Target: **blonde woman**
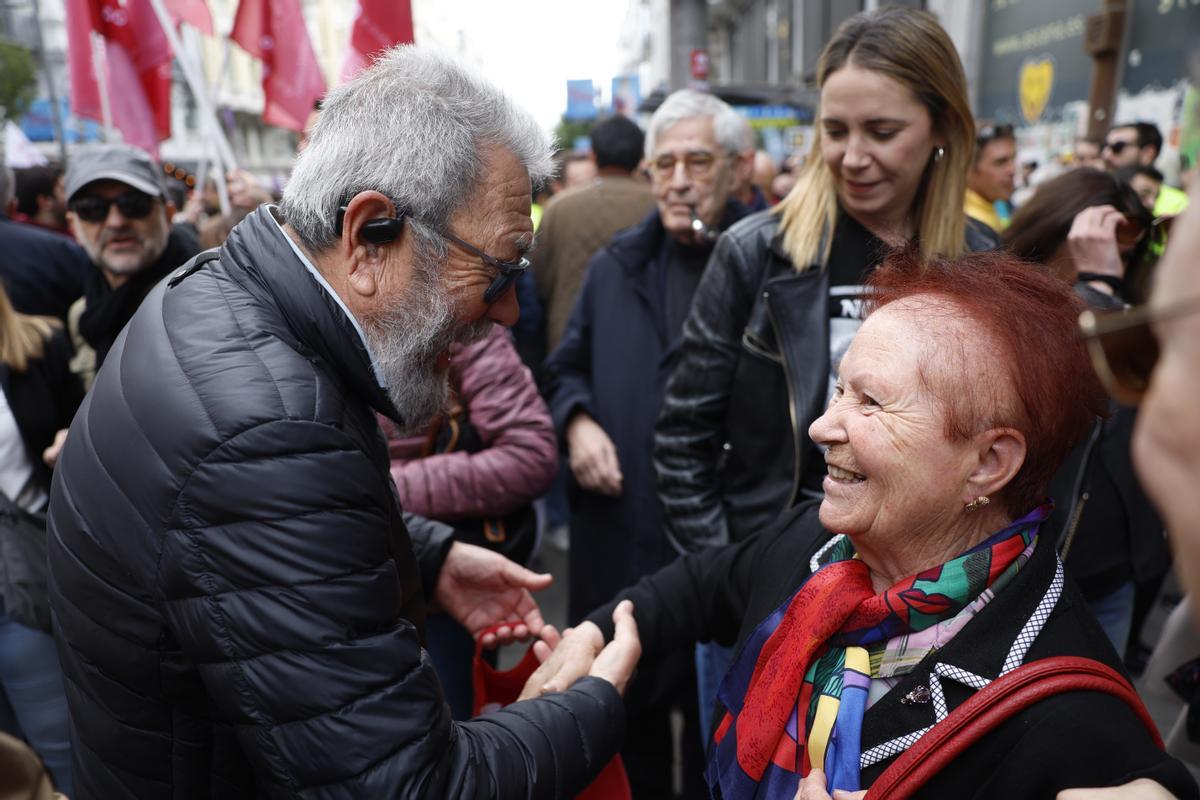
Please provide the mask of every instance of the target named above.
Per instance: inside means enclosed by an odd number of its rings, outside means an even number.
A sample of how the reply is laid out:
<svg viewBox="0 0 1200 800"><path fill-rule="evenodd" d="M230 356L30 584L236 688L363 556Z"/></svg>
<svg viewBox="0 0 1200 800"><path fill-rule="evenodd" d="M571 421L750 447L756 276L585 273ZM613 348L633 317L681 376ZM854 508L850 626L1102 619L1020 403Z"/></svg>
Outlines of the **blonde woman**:
<svg viewBox="0 0 1200 800"><path fill-rule="evenodd" d="M71 794L70 759L66 700L54 641L49 632L49 612L45 582L45 511L50 487L51 463L83 394L79 381L69 368L70 346L59 322L53 318L29 316L16 312L0 284L0 495L0 633L0 729L27 740L46 764L59 790ZM40 531L44 541L29 538Z"/></svg>
<svg viewBox="0 0 1200 800"><path fill-rule="evenodd" d="M774 209L749 216L720 239L697 291L656 431L655 463L670 536L678 549L689 553L741 539L762 528L805 495L819 494L826 464L805 431L826 406L836 368L861 322L862 283L893 248L916 247L923 262L935 254L950 257L997 246L994 233L968 220L962 211L968 165L973 155L974 130L961 63L952 42L931 14L904 8L889 8L857 15L843 24L825 47L818 66L820 101L813 148L788 196ZM699 657L702 703L706 680L711 694L724 671L720 660L709 664Z"/></svg>

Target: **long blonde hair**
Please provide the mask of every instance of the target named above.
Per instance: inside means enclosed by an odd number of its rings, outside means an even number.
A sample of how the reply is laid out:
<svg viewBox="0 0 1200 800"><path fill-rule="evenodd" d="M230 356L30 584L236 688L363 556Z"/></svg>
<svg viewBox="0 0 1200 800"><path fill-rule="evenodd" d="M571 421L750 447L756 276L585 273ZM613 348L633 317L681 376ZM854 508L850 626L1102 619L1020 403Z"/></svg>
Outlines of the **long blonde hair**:
<svg viewBox="0 0 1200 800"><path fill-rule="evenodd" d="M907 8L894 7L858 14L843 23L821 53L817 73L820 88L834 72L850 64L884 74L909 88L928 110L935 130L945 138L944 154L931 160L913 206L919 213L916 226L922 262L936 254L952 258L965 251L965 218L963 207L967 173L974 148L974 121L968 104L964 71L954 45L932 14ZM800 171L796 184L775 210L780 215L784 246L798 272L826 262L839 207L833 177L821 154L820 124L816 125L813 148Z"/></svg>
<svg viewBox="0 0 1200 800"><path fill-rule="evenodd" d="M0 284L0 363L6 364L16 372L24 372L30 360L41 358L45 351L45 345L55 329L61 327L61 323L54 318L26 315L15 311L3 286Z"/></svg>

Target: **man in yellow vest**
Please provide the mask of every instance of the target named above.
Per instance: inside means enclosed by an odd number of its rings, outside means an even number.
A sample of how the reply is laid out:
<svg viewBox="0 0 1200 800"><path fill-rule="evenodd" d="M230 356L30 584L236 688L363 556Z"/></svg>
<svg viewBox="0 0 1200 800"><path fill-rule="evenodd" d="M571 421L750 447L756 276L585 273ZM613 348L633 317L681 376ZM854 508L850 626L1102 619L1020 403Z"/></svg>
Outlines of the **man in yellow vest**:
<svg viewBox="0 0 1200 800"><path fill-rule="evenodd" d="M1012 125L983 124L977 130L975 157L968 173L964 209L967 215L980 221L1000 233L1007 225L1008 214L1002 216L997 207L997 203L1003 203L1006 209L1013 194L1016 169L1016 141Z"/></svg>

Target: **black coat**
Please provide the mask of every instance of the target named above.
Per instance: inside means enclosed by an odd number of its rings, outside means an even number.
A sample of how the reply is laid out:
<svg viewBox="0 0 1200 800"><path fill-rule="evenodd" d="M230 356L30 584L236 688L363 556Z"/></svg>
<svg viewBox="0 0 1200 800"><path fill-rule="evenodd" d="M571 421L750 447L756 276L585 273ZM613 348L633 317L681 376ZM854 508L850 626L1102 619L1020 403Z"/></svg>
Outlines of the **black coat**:
<svg viewBox="0 0 1200 800"><path fill-rule="evenodd" d="M1155 747L1141 723L1123 702L1103 693L1073 692L1051 698L1023 711L993 731L930 782L920 796L945 800L1051 798L1063 788L1118 785L1142 776L1157 780L1180 798L1200 797L1187 769ZM740 649L747 636L802 585L810 573L809 560L831 536L819 524L816 501L785 514L773 528L745 541L680 559L621 594L632 599L645 663L688 642L713 640ZM931 704L900 702L919 685L927 685L935 663L949 664L991 680L997 677L1017 638L1047 594L1052 597L1058 563L1052 536L1040 536L1033 556L1008 584L944 648L928 656L865 713L862 730L863 752L934 723ZM1123 673L1122 663L1069 579L1021 663L1065 654L1096 659ZM951 711L969 697L973 691L949 679L940 680ZM890 757L862 770L862 785L869 788L891 761ZM596 611L589 617L611 637L611 606ZM718 704L717 721L724 715Z"/></svg>
<svg viewBox="0 0 1200 800"><path fill-rule="evenodd" d="M695 296L655 433L654 461L669 534L679 551L690 552L738 540L760 530L802 499L801 482L815 449L807 435L809 424L821 414L826 404L830 369L828 300L829 272L819 265L798 274L784 248L777 213L769 210L746 217L721 237ZM966 241L969 250L993 249L1000 241L985 225L968 219Z"/></svg>
<svg viewBox="0 0 1200 800"><path fill-rule="evenodd" d="M453 724L419 634L425 602L421 586L432 587L451 539L408 538L374 412L396 415L348 318L298 260L265 206L240 223L220 250L203 254L152 290L113 347L73 425L53 486L50 516L51 601L71 716L76 798L567 797L614 753L625 721L614 687L588 678L567 693L519 704L474 723Z"/></svg>
<svg viewBox="0 0 1200 800"><path fill-rule="evenodd" d="M667 236L656 208L639 224L623 231L593 257L561 341L544 366L543 392L558 430L562 432L573 414L582 410L595 419L614 442L623 476L623 493L615 498L581 490L571 479L570 621L574 622L638 578L663 566L677 555L663 533L662 507L656 494L656 481L651 456L655 423L661 406L664 387L675 363L679 337L667 330L664 302L653 267ZM745 214L742 205L731 202L727 207L726 225Z"/></svg>
<svg viewBox="0 0 1200 800"><path fill-rule="evenodd" d="M42 459L43 451L52 444L58 430L68 427L83 398L83 390L78 378L68 368L72 352L65 330L56 330L46 343L42 357L29 360L24 372L15 372L8 364L0 363L0 385L3 389L19 430L27 457L33 466L35 479L47 492L50 488L51 472Z"/></svg>
<svg viewBox="0 0 1200 800"><path fill-rule="evenodd" d="M17 222L0 213L0 278L15 309L25 314L53 316L65 323L70 305L83 294L85 281L94 268L85 251L68 237L24 223Z"/></svg>

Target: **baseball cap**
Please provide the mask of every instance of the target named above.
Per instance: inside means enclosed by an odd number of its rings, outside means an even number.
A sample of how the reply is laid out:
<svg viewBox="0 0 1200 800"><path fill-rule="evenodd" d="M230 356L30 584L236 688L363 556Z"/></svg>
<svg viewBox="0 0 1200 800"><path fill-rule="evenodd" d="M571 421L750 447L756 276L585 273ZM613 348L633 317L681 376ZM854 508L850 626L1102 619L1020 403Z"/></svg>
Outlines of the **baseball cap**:
<svg viewBox="0 0 1200 800"><path fill-rule="evenodd" d="M76 152L69 162L65 177L65 191L69 202L85 185L98 180L116 180L154 197L161 197L165 194L160 166L144 151L127 145L115 144L87 147Z"/></svg>

